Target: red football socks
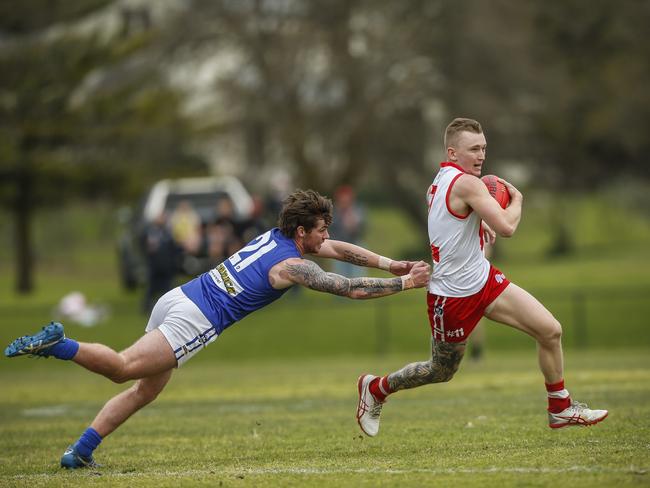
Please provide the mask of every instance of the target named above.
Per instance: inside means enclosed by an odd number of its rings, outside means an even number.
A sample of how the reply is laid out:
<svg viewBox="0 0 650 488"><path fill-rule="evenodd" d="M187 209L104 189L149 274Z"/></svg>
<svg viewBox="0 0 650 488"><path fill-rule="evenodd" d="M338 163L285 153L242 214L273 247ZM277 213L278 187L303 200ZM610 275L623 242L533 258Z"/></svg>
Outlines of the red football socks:
<svg viewBox="0 0 650 488"><path fill-rule="evenodd" d="M373 379L370 383L369 388L371 393L378 401L383 402L390 393L392 393L388 384L387 376L382 377Z"/></svg>
<svg viewBox="0 0 650 488"><path fill-rule="evenodd" d="M558 413L569 407L571 403L569 392L564 387L564 381L563 379L558 382L553 384L545 383L548 396L548 411L552 413Z"/></svg>

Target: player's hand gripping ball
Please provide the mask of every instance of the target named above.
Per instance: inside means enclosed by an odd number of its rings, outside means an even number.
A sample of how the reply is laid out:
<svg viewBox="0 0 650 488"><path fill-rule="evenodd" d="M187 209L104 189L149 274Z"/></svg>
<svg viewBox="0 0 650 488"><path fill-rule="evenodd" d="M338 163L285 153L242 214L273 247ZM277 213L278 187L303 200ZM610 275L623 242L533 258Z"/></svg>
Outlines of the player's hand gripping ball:
<svg viewBox="0 0 650 488"><path fill-rule="evenodd" d="M481 179L486 186L491 196L496 199L500 206L505 209L510 202L510 195L508 190L506 186L499 180L497 176L493 175L484 175Z"/></svg>

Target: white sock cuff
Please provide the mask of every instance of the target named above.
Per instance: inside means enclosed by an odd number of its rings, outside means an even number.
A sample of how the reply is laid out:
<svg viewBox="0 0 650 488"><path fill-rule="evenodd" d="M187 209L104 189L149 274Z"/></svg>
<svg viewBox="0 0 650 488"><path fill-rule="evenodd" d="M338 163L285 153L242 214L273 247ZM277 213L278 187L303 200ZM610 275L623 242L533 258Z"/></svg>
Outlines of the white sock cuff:
<svg viewBox="0 0 650 488"><path fill-rule="evenodd" d="M378 383L379 390L381 391L383 395L387 396L389 394L384 388L382 385L382 379L380 379Z"/></svg>
<svg viewBox="0 0 650 488"><path fill-rule="evenodd" d="M555 398L564 399L569 397L570 395L567 389L551 392L547 392L549 398Z"/></svg>

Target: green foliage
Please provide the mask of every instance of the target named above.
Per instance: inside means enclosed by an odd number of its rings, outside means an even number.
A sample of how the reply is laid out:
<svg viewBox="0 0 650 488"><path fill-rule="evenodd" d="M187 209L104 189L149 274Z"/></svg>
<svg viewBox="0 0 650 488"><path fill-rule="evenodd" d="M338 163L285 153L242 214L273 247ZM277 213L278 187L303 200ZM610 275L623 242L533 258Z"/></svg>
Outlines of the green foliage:
<svg viewBox="0 0 650 488"><path fill-rule="evenodd" d="M78 0L71 2L64 0L31 0L27 2L0 2L0 25L3 31L13 34L24 35L50 26L57 23L72 21L105 6L110 4L112 0Z"/></svg>
<svg viewBox="0 0 650 488"><path fill-rule="evenodd" d="M161 176L176 172L195 173L205 171L205 164L187 153L184 143L190 126L178 115L179 96L157 80L154 71L122 73L123 81L113 82L116 86L89 94L86 86L90 75L113 69L118 71L112 78L121 76L119 66L129 49L119 49L120 41L108 45L98 40L69 37L44 45L33 41L4 55L3 64L9 74L0 82L13 101L0 114L12 137L3 139L0 151L0 172L6 175L0 188L0 197L4 189L7 205L16 198L14 180L22 174L33 181L30 201L32 205L59 203L69 198L108 196L114 199L133 198L143 190L146 184Z"/></svg>
<svg viewBox="0 0 650 488"><path fill-rule="evenodd" d="M154 62L134 62L142 49L155 37L150 33L117 36L108 39L73 28L74 22L87 13L104 6L104 2L84 1L72 8L69 2L43 2L21 5L17 13L3 21L12 35L0 46L0 67L4 75L0 80L0 125L3 129L0 139L0 205L12 211L16 226L15 255L17 290L24 293L32 291L34 265L30 229L35 210L46 205L57 206L72 199L106 197L115 200L134 197L159 176L177 172L205 172L205 163L189 154L186 143L189 126L179 114L179 99L164 83Z"/></svg>

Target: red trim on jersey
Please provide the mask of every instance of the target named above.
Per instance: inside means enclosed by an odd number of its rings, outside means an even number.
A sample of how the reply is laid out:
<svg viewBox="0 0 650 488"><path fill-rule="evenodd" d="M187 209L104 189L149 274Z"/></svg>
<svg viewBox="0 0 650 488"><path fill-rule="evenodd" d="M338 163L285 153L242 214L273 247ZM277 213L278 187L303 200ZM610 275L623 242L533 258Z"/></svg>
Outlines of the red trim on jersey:
<svg viewBox="0 0 650 488"><path fill-rule="evenodd" d="M450 162L443 162L440 164L441 168L448 167L453 167L463 172L463 173L467 173L467 171L461 167L461 166L456 163Z"/></svg>
<svg viewBox="0 0 650 488"><path fill-rule="evenodd" d="M479 232L480 248L483 252L485 243L484 238L484 233L482 223L482 219L479 223Z"/></svg>
<svg viewBox="0 0 650 488"><path fill-rule="evenodd" d="M431 251L432 259L436 263L440 261L439 247L433 244L431 244L430 247Z"/></svg>
<svg viewBox="0 0 650 488"><path fill-rule="evenodd" d="M461 219L465 219L471 214L472 210L471 208L467 215L461 215L454 212L451 208L449 204L450 194L453 186L459 177L463 176L464 172L455 176L452 180L448 187L445 199L447 209L451 215L457 218Z"/></svg>
<svg viewBox="0 0 650 488"><path fill-rule="evenodd" d="M431 195L431 199L428 205L428 214L431 210L431 209L433 202L434 197L437 190L437 185L432 185L434 184L430 185L427 195Z"/></svg>

